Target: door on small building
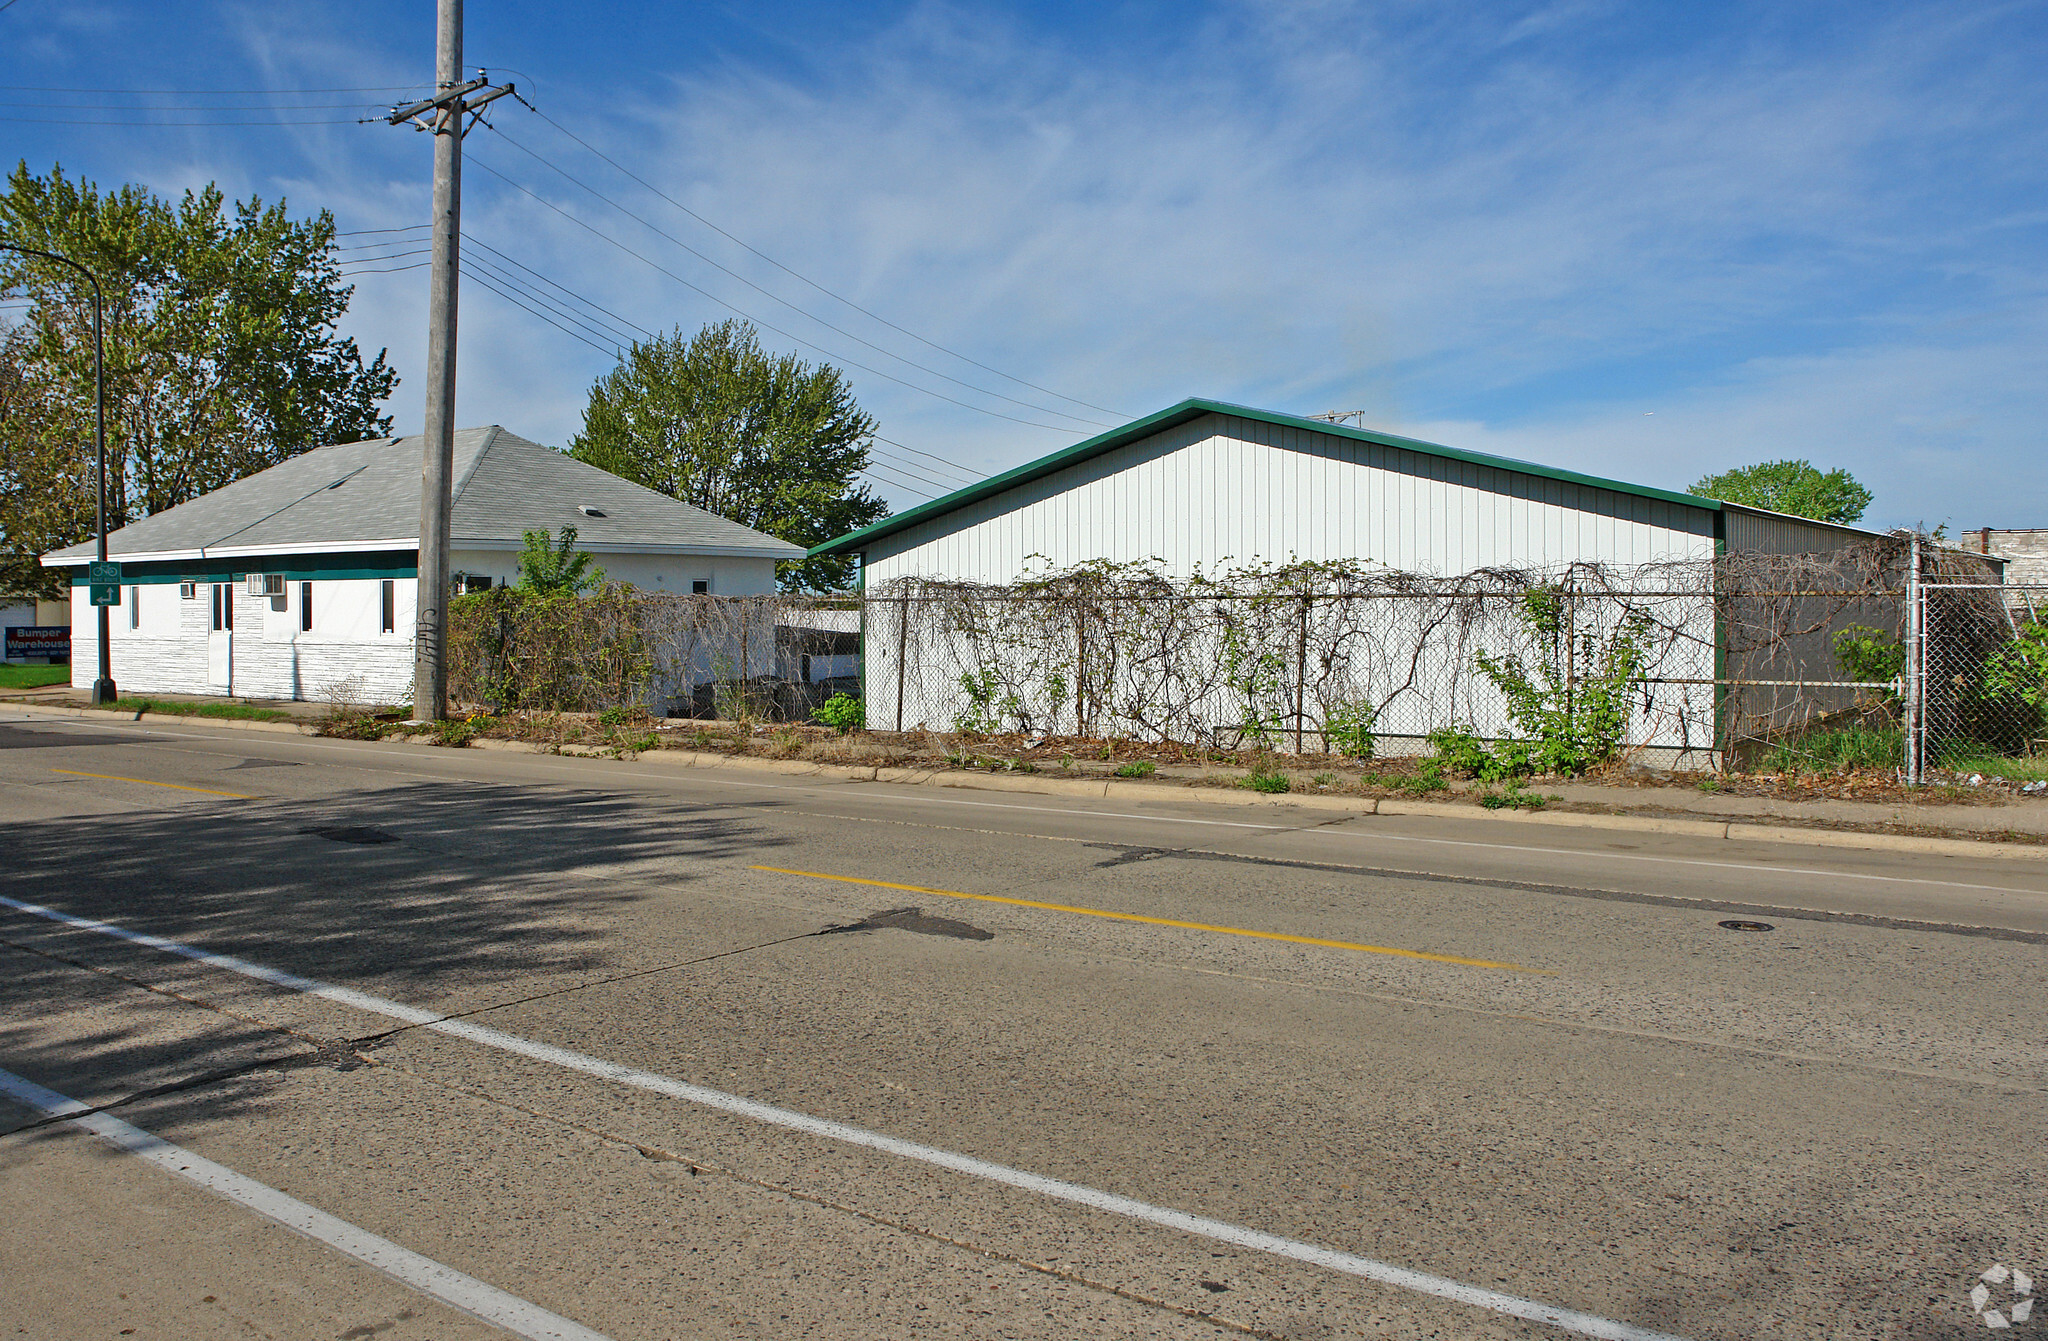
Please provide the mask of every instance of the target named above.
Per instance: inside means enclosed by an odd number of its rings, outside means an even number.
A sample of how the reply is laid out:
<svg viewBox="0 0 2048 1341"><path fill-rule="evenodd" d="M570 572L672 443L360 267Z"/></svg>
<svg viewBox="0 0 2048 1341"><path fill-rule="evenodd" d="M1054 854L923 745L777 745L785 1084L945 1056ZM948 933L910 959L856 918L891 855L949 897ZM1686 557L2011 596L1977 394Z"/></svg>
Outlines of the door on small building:
<svg viewBox="0 0 2048 1341"><path fill-rule="evenodd" d="M227 693L232 693L234 606L234 591L231 583L216 583L211 586L211 623L208 635L208 681L210 686Z"/></svg>

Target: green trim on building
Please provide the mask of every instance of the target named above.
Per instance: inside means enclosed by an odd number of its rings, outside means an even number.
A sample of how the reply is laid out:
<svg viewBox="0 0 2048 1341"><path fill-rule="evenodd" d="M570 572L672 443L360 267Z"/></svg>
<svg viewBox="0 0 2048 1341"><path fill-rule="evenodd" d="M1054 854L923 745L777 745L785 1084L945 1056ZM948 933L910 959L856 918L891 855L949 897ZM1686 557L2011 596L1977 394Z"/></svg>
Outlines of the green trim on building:
<svg viewBox="0 0 2048 1341"><path fill-rule="evenodd" d="M1521 475L1557 481L1719 513L1724 507L1720 501L1469 451L1385 433L1193 397L1174 406L812 548L808 557L822 557L857 550L863 545L1151 435L1210 414L1311 431Z"/></svg>
<svg viewBox="0 0 2048 1341"><path fill-rule="evenodd" d="M176 584L186 582L214 583L240 581L247 573L281 573L287 581L413 579L417 577L416 556L411 550L317 555L265 556L140 562L123 561L121 586ZM81 565L72 569L72 587L87 586L87 568Z"/></svg>

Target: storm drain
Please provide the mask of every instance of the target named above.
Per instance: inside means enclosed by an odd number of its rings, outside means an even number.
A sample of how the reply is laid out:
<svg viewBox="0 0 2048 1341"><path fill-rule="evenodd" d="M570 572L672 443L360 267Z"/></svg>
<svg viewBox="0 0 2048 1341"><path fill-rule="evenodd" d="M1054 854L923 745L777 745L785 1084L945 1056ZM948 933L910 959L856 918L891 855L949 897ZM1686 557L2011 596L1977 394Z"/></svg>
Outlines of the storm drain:
<svg viewBox="0 0 2048 1341"><path fill-rule="evenodd" d="M1716 924L1721 928L1736 931L1761 932L1770 932L1776 930L1775 925L1759 921L1736 919L1722 920Z"/></svg>
<svg viewBox="0 0 2048 1341"><path fill-rule="evenodd" d="M332 841L360 845L374 845L399 841L395 836L375 828L364 826L333 826L329 827L313 827L302 829L298 833L321 837Z"/></svg>
<svg viewBox="0 0 2048 1341"><path fill-rule="evenodd" d="M911 906L875 913L859 922L826 928L822 935L890 929L903 930L921 934L972 940L993 939L994 933L964 922L925 914L920 907Z"/></svg>

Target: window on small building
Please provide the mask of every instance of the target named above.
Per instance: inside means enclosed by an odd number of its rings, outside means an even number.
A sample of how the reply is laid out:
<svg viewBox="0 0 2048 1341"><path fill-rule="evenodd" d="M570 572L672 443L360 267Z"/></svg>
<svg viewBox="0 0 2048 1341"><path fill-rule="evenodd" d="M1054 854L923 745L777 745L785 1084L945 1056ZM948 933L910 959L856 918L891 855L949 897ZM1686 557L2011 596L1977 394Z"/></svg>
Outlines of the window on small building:
<svg viewBox="0 0 2048 1341"><path fill-rule="evenodd" d="M381 631L386 633L395 632L395 580L387 579L381 582Z"/></svg>
<svg viewBox="0 0 2048 1341"><path fill-rule="evenodd" d="M692 580L691 587L692 594L709 594L709 589L710 585L709 580Z"/></svg>
<svg viewBox="0 0 2048 1341"><path fill-rule="evenodd" d="M232 631L234 626L234 584L230 582L212 584L212 628L216 631Z"/></svg>
<svg viewBox="0 0 2048 1341"><path fill-rule="evenodd" d="M300 600L299 627L301 631L311 631L313 627L313 582L303 580L300 584Z"/></svg>

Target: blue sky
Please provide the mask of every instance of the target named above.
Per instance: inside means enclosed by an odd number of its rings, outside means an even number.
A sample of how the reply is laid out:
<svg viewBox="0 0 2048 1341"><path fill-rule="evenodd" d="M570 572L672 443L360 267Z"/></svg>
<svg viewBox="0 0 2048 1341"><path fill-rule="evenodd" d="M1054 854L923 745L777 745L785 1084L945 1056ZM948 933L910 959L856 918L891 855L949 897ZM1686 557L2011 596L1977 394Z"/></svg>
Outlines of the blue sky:
<svg viewBox="0 0 2048 1341"><path fill-rule="evenodd" d="M899 507L1195 394L1299 413L1362 409L1373 427L1671 488L1727 466L1789 455L1849 468L1876 491L1872 524L2048 526L2047 418L2048 8L2038 4L1146 4L469 4L466 61L516 80L549 121L507 103L468 142L464 229L508 295L548 294L598 328L691 329L739 310L770 326L764 342L841 364L882 428L877 487ZM0 14L3 158L176 193L203 183L334 212L342 230L405 229L428 217L428 137L352 119L431 77L433 4L18 0ZM482 272L463 286L459 415L562 445L576 431L589 383L614 360L486 289ZM419 425L426 279L406 233L361 233L348 331L406 377L390 405L401 432ZM197 90L351 90L265 98Z"/></svg>

